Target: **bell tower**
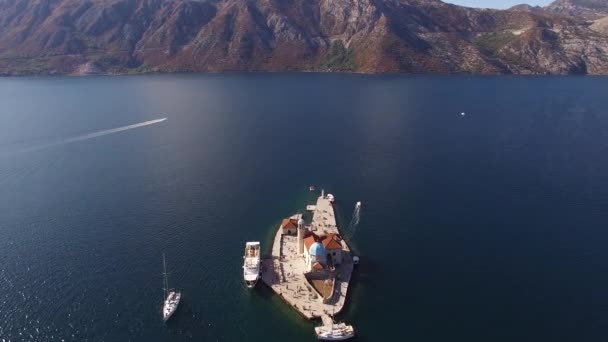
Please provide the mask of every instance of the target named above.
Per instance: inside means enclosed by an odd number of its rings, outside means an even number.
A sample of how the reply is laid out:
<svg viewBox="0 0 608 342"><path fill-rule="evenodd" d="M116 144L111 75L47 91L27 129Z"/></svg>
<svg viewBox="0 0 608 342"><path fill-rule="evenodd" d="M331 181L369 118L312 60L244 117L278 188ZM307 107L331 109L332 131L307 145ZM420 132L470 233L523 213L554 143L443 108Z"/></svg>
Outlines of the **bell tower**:
<svg viewBox="0 0 608 342"><path fill-rule="evenodd" d="M304 236L306 232L305 229L305 222L301 216L298 222L297 234L298 246L298 253L303 255L304 251Z"/></svg>

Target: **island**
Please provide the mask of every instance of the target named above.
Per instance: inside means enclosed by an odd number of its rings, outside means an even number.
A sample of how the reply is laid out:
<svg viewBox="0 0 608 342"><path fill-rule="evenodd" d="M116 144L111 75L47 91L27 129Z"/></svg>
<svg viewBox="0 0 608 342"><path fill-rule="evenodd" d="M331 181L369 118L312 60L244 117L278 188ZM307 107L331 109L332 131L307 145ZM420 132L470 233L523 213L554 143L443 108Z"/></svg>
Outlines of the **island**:
<svg viewBox="0 0 608 342"><path fill-rule="evenodd" d="M310 223L305 222L303 215L299 214L283 219L277 230L273 243L271 254L262 260L262 281L303 316L309 319L321 318L338 314L344 307L350 280L354 267L352 251L341 235L338 228L333 205L333 196L323 194L317 198L316 205L308 205L306 209L312 212L312 219Z"/></svg>

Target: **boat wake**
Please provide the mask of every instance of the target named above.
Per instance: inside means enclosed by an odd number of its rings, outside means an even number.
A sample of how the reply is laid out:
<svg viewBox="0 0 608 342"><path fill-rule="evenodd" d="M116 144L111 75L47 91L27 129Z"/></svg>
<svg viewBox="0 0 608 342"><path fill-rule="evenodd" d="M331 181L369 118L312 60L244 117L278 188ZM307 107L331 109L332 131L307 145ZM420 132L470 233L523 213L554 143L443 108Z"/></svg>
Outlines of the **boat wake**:
<svg viewBox="0 0 608 342"><path fill-rule="evenodd" d="M164 122L168 118L160 118L162 119L157 119L129 125L114 128L105 130L102 130L86 134L64 139L57 141L41 145L39 145L27 148L14 152L14 154L24 153L37 151L49 148L58 146L82 141L100 137L130 130L152 125Z"/></svg>
<svg viewBox="0 0 608 342"><path fill-rule="evenodd" d="M355 233L360 221L361 209L361 202L357 202L351 219L348 225L346 230L351 239L354 238Z"/></svg>

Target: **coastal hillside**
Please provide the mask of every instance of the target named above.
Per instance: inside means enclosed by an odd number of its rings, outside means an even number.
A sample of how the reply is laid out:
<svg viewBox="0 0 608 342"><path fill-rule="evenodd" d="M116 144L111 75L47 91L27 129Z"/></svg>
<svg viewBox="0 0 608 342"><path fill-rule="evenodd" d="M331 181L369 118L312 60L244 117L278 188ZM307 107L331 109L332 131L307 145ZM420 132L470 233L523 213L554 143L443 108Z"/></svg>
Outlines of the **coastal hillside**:
<svg viewBox="0 0 608 342"><path fill-rule="evenodd" d="M608 15L608 1L604 0L556 0L546 7L548 10L553 12L567 15L578 16L592 19L596 19Z"/></svg>
<svg viewBox="0 0 608 342"><path fill-rule="evenodd" d="M196 71L210 72L229 71L316 71L436 73L523 74L608 74L608 32L605 18L608 14L608 0L559 0L546 7L517 6L509 10L475 9L448 4L436 0L97 0L0 0L0 75L122 73Z"/></svg>

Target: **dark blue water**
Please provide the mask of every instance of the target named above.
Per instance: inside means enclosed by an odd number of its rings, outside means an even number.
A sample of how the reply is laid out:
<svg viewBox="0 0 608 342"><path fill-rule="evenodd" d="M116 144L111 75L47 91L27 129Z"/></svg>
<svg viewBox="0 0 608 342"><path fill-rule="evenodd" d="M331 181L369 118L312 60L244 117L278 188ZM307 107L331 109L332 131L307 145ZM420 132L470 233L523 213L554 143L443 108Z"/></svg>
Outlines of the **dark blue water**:
<svg viewBox="0 0 608 342"><path fill-rule="evenodd" d="M350 303L342 318L356 327L359 341L606 341L608 331L608 79L568 77L416 77L297 74L226 75L0 79L0 338L12 341L313 341L312 326L260 285L254 292L243 287L241 276L243 242L260 239L267 247L281 218L303 208L314 196L307 192L309 183L334 192L343 224L348 222L356 201L363 201L362 217L353 244L363 260L350 293ZM166 252L172 283L183 291L182 305L168 325L160 320L162 252ZM165 122L86 140L62 143L68 138L165 117Z"/></svg>

